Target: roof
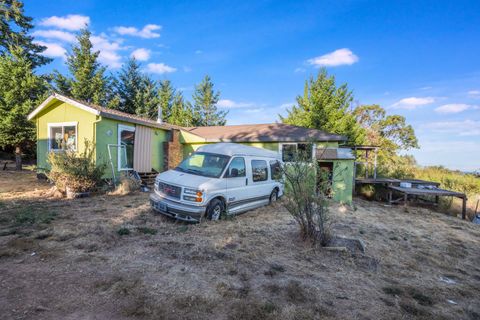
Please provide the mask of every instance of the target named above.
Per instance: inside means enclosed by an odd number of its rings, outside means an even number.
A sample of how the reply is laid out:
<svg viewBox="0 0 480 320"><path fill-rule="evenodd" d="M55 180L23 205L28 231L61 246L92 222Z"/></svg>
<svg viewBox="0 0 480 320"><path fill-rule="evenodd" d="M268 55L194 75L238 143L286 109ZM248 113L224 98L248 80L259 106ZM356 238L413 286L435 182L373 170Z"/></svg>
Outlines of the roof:
<svg viewBox="0 0 480 320"><path fill-rule="evenodd" d="M28 119L31 120L44 109L50 105L53 100L59 100L79 108L83 110L94 114L100 116L107 118L139 124L141 125L169 130L173 128L181 129L181 127L176 126L165 123L158 123L157 121L112 109L99 106L74 99L65 96L57 93L53 93L39 106L33 111L28 115Z"/></svg>
<svg viewBox="0 0 480 320"><path fill-rule="evenodd" d="M227 126L194 127L183 128L183 130L204 138L208 142L300 142L323 141L347 141L346 137L339 135L331 134L321 130L307 128L280 123L271 123L269 124L231 125Z"/></svg>
<svg viewBox="0 0 480 320"><path fill-rule="evenodd" d="M319 160L355 160L355 156L353 154L351 149L349 148L318 148L316 151L316 158Z"/></svg>
<svg viewBox="0 0 480 320"><path fill-rule="evenodd" d="M195 151L200 152L207 152L226 155L231 156L247 156L268 157L278 159L280 159L280 154L276 152L260 148L253 147L240 144L232 143L217 143L213 144L208 144L200 147Z"/></svg>

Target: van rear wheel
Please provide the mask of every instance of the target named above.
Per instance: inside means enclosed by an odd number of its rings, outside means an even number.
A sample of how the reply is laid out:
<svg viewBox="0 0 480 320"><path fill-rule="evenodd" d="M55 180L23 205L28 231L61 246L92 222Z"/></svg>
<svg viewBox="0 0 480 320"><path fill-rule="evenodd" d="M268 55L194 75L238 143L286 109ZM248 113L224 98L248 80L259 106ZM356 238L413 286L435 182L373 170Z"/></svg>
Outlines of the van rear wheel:
<svg viewBox="0 0 480 320"><path fill-rule="evenodd" d="M278 193L277 189L274 189L271 194L269 200L269 204L271 204L277 201L278 199Z"/></svg>
<svg viewBox="0 0 480 320"><path fill-rule="evenodd" d="M225 210L225 208L224 204L221 200L217 199L213 199L210 203L207 208L207 219L217 221L215 220L219 220L222 214Z"/></svg>

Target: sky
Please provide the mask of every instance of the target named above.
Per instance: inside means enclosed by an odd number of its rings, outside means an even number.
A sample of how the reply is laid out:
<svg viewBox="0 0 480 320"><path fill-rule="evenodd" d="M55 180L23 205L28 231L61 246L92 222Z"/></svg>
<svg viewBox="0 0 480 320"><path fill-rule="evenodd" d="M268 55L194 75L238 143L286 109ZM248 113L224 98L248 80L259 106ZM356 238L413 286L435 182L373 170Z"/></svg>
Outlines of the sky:
<svg viewBox="0 0 480 320"><path fill-rule="evenodd" d="M480 170L480 1L218 1L96 0L68 1L26 0L25 13L34 18L34 34L36 41L49 47L44 54L56 59L39 72L48 72L55 69L65 72L65 58L77 31L87 23L93 34L94 48L101 51L99 60L108 67L109 72L115 73L129 57L134 56L142 63L142 69L156 79L168 79L189 98L195 86L206 74L210 75L221 95L218 107L229 111L226 124L266 123L278 121L295 102L296 96L302 94L305 81L323 67L336 78L338 84L347 83L354 94L356 104L380 104L390 114L402 114L414 128L420 143L420 149L406 152L414 155L420 165L442 165L449 168L469 171Z"/></svg>

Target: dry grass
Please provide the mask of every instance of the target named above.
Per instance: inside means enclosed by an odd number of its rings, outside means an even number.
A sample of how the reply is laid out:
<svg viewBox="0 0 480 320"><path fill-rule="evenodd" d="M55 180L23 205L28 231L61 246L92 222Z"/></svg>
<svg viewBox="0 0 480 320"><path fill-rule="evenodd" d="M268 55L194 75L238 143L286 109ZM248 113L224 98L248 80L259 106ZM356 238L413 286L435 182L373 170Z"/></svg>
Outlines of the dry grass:
<svg viewBox="0 0 480 320"><path fill-rule="evenodd" d="M74 200L56 199L46 196L49 185L39 185L31 174L15 175L0 173L0 232L15 229L0 236L0 314L6 319L253 319L478 319L480 314L478 291L480 284L480 233L478 226L422 208L404 209L356 199L354 209L334 206L334 232L341 235L360 238L366 245L365 254L313 249L300 241L297 227L281 204L252 211L230 220L193 225L184 224L153 214L148 205L148 194L138 192L123 196L106 195ZM14 218L24 208L32 208L20 222ZM51 218L43 219L45 213L55 213Z"/></svg>

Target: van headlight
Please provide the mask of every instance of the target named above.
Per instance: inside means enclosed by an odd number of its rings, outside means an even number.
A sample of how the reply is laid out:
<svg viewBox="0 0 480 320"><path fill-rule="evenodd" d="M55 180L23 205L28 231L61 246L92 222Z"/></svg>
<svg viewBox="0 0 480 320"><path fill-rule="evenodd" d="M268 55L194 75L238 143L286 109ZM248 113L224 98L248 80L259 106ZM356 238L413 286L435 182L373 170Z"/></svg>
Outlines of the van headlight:
<svg viewBox="0 0 480 320"><path fill-rule="evenodd" d="M197 202L202 202L203 200L203 193L202 191L193 189L185 188L184 190L184 194L183 199L188 201Z"/></svg>

